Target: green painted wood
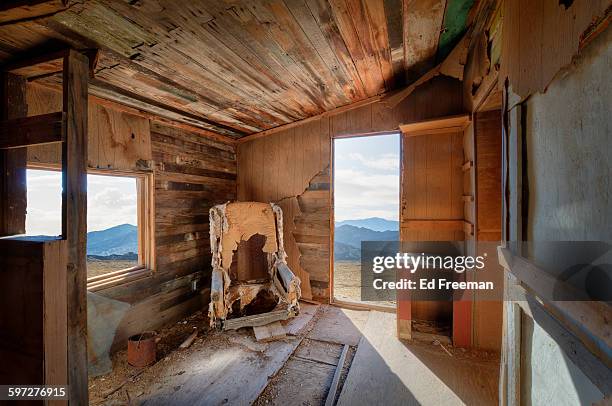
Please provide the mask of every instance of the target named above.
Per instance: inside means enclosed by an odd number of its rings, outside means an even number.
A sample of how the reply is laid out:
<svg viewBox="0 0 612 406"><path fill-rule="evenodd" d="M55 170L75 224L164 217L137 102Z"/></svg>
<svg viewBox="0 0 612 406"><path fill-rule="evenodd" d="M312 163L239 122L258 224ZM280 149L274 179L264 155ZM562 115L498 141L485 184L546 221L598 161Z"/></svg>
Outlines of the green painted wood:
<svg viewBox="0 0 612 406"><path fill-rule="evenodd" d="M442 61L452 50L461 38L467 28L466 25L468 15L474 3L474 0L448 0L443 23L443 30L441 34L438 47L437 58L438 61Z"/></svg>

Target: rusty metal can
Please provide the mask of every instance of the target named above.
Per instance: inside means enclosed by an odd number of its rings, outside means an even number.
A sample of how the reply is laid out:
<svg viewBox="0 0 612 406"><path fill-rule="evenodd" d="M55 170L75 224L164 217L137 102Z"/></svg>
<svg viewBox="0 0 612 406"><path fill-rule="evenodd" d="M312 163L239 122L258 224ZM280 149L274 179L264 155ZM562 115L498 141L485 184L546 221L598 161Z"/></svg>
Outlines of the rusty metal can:
<svg viewBox="0 0 612 406"><path fill-rule="evenodd" d="M137 367L144 367L153 364L156 360L156 333L152 331L146 331L129 337L128 342L127 360L130 365Z"/></svg>

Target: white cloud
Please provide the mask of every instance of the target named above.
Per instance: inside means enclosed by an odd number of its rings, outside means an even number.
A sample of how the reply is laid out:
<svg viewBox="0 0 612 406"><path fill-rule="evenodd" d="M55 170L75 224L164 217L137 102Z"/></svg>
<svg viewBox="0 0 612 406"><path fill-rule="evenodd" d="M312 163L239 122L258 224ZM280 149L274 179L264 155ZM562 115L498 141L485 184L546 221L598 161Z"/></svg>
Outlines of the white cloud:
<svg viewBox="0 0 612 406"><path fill-rule="evenodd" d="M369 168L377 169L385 171L393 171L397 172L399 165L399 155L394 153L388 153L380 154L376 156L369 157L365 157L360 153L354 152L348 154L348 158L359 162L365 166Z"/></svg>
<svg viewBox="0 0 612 406"><path fill-rule="evenodd" d="M364 171L353 169L340 169L335 172L334 185L334 215L336 221L373 217L380 217L392 220L398 220L399 202L399 174L383 174L372 171Z"/></svg>
<svg viewBox="0 0 612 406"><path fill-rule="evenodd" d="M137 224L137 199L136 184L135 179L106 177L99 176L94 178L90 176L88 180L88 231L102 230L114 226L121 224Z"/></svg>
<svg viewBox="0 0 612 406"><path fill-rule="evenodd" d="M88 175L88 231L95 231L126 223L137 225L137 208L136 181L132 178L124 178L108 176ZM28 190L27 201L26 232L30 235L59 235L61 231L61 172L28 170L27 175Z"/></svg>

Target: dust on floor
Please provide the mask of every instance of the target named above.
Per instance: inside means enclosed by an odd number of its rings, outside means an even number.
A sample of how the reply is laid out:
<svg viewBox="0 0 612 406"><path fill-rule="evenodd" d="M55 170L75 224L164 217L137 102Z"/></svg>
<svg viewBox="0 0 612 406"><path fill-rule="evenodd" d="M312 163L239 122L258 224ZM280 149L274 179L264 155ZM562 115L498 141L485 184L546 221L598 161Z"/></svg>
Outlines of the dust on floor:
<svg viewBox="0 0 612 406"><path fill-rule="evenodd" d="M113 356L114 369L110 374L89 380L91 405L216 405L220 404L243 405L283 405L287 404L318 405L324 404L343 346L348 345L348 355L343 366L340 387L336 398L339 404L353 405L384 400L391 404L450 404L464 403L495 404L499 355L474 351L467 351L431 341L406 343L395 338L395 315L380 312L351 310L326 305L312 306L304 305L302 316L285 323L288 338L267 343L256 342L251 328L224 332L209 329L206 315L198 313L159 332L158 362L142 370L127 365L125 350ZM198 327L198 336L189 348L182 350L177 348L192 332L194 327Z"/></svg>
<svg viewBox="0 0 612 406"><path fill-rule="evenodd" d="M200 312L160 331L156 363L146 368L137 368L128 365L126 351L121 351L112 356L113 368L111 374L89 379L90 405L145 405L187 404L191 405L228 404L246 405L254 402L267 385L271 376L276 375L315 323L318 306L304 304L300 317L292 319L285 323L286 330L294 334L285 339L267 343L256 342L251 328L235 331L221 332L210 328L208 317ZM193 331L194 327L198 329L198 336L189 348L180 350L179 346Z"/></svg>

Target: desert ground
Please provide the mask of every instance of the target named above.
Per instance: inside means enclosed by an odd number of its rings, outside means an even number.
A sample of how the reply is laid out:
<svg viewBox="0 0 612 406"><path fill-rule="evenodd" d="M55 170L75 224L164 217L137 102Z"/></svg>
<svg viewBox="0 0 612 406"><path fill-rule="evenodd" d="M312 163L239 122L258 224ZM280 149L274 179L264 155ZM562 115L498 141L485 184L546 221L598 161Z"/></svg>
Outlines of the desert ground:
<svg viewBox="0 0 612 406"><path fill-rule="evenodd" d="M352 260L338 260L334 262L334 276L333 293L335 299L362 302L361 297L361 262ZM395 302L387 301L379 301L372 304L386 306L395 306ZM367 304L371 302L363 302Z"/></svg>
<svg viewBox="0 0 612 406"><path fill-rule="evenodd" d="M111 272L133 267L139 264L137 260L104 260L89 258L88 256L87 261L87 271L88 277L92 277L102 275Z"/></svg>

